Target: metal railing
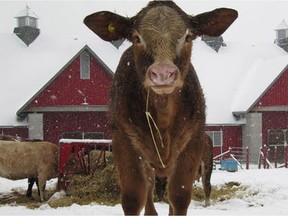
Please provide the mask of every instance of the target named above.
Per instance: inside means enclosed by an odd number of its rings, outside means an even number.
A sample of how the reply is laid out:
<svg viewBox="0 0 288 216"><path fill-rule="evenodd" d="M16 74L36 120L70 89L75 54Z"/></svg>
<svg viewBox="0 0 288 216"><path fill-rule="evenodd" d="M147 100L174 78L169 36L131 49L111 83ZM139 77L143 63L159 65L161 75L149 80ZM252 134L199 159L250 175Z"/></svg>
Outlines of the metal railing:
<svg viewBox="0 0 288 216"><path fill-rule="evenodd" d="M258 167L259 169L263 166L264 169L275 168L279 168L283 167L288 168L288 148L287 144L285 145L272 145L268 146L264 145L264 146L260 148L259 155ZM274 166L272 165L273 163L274 161Z"/></svg>
<svg viewBox="0 0 288 216"><path fill-rule="evenodd" d="M213 158L214 161L221 160L228 158L232 158L233 160L237 162L238 166L242 169L244 169L243 166L244 163L247 170L248 169L249 169L250 158L250 154L249 149L248 147L244 148L240 147L228 147L230 148L226 151L218 155Z"/></svg>

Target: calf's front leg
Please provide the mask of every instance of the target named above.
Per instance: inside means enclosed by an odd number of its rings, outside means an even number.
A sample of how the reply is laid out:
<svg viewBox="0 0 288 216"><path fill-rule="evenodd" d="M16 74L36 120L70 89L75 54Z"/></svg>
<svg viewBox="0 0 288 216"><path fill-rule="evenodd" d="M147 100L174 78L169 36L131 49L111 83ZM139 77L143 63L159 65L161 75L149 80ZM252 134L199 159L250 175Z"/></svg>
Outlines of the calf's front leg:
<svg viewBox="0 0 288 216"><path fill-rule="evenodd" d="M191 201L192 189L193 183L195 179L198 172L202 153L203 149L200 144L200 148L195 149L187 147L179 156L174 171L170 177L169 175L168 186L168 195L170 207L169 210L169 215L186 215L189 206Z"/></svg>
<svg viewBox="0 0 288 216"><path fill-rule="evenodd" d="M113 142L113 154L119 174L119 180L121 191L121 201L123 210L125 215L139 215L146 203L147 198L148 186L148 180L145 174L144 166L142 158L134 149L130 143L129 139L121 137L115 136Z"/></svg>

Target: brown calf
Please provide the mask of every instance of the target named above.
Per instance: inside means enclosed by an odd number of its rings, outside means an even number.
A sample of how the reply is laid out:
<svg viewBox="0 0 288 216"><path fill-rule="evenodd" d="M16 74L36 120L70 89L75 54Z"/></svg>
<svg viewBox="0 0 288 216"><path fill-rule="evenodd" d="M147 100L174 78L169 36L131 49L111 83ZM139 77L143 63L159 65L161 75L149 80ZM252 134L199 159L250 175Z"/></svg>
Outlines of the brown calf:
<svg viewBox="0 0 288 216"><path fill-rule="evenodd" d="M190 61L191 57L192 40L201 35L220 36L238 16L235 10L222 8L195 16L188 15L183 11L172 1L152 1L135 16L130 19L107 11L97 12L86 17L84 23L101 38L107 41L111 41L126 38L132 42L132 46L125 51L116 70L112 86L110 107L113 129L113 154L120 177L122 205L125 214L138 215L145 206L145 213L150 215L157 214L153 201L153 193L156 176L168 177L168 196L170 205L169 214L181 215L186 214L191 198L192 184L196 177L204 150L205 136L204 128L205 122L205 102L202 90L195 71Z"/></svg>
<svg viewBox="0 0 288 216"><path fill-rule="evenodd" d="M53 178L57 176L58 164L58 146L54 144L47 142L30 142L8 141L4 141L0 140L0 176L8 179L15 180L23 179L28 178L38 178L39 184L39 189L41 201L44 201L44 191L46 183L46 180Z"/></svg>
<svg viewBox="0 0 288 216"><path fill-rule="evenodd" d="M211 184L210 179L211 181L211 176L213 169L213 143L211 138L206 134L205 137L205 145L202 158L201 165L199 168L198 175L196 179L199 181L201 177L204 192L205 200L205 205L206 207L210 205ZM163 201L167 183L167 178L162 178L156 177L156 188L155 188L157 196L159 201Z"/></svg>

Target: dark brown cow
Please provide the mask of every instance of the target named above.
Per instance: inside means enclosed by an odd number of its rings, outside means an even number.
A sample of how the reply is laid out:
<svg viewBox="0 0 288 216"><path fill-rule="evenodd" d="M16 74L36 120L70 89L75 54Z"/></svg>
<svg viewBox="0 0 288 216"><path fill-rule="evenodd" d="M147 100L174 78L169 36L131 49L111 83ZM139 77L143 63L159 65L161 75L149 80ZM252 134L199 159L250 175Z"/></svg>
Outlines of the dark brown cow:
<svg viewBox="0 0 288 216"><path fill-rule="evenodd" d="M205 117L205 102L202 90L194 69L190 61L192 45L192 40L200 35L219 36L227 29L236 18L238 13L234 10L222 8L195 16L188 15L183 11L173 1L152 1L134 17L128 18L106 11L98 12L85 17L84 23L101 38L107 41L111 41L126 38L132 42L132 46L125 51L116 70L112 87L110 108L113 128L113 154L120 177L122 205L125 215L138 215L145 206L145 214L153 215L157 214L153 201L153 193L156 175L168 178L168 196L170 205L169 214L181 215L186 214L191 198L192 184L197 175L204 149L205 137L204 133Z"/></svg>
<svg viewBox="0 0 288 216"><path fill-rule="evenodd" d="M211 176L213 169L213 143L210 137L206 134L205 137L205 144L204 151L200 168L199 169L199 174L198 178L199 180L201 176L201 178L204 191L205 199L205 206L209 206L210 204L211 185L210 179L211 181Z"/></svg>

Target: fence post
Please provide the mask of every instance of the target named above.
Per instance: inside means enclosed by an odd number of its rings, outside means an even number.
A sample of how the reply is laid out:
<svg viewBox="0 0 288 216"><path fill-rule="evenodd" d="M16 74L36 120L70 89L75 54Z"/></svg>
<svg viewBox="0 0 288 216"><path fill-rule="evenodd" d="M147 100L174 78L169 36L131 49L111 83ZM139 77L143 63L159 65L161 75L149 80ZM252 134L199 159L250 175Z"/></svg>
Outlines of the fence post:
<svg viewBox="0 0 288 216"><path fill-rule="evenodd" d="M264 145L263 152L264 156L263 157L264 162L263 160L263 168L266 169L267 167L267 150L266 145Z"/></svg>
<svg viewBox="0 0 288 216"><path fill-rule="evenodd" d="M262 157L262 147L260 147L259 151L260 149L259 154L259 159L258 168L261 169Z"/></svg>
<svg viewBox="0 0 288 216"><path fill-rule="evenodd" d="M229 157L232 152L232 148L230 146L228 150L229 152Z"/></svg>
<svg viewBox="0 0 288 216"><path fill-rule="evenodd" d="M270 149L267 145L267 155L266 160L270 161L270 156L269 158L270 154ZM266 161L267 169L270 169L269 163Z"/></svg>
<svg viewBox="0 0 288 216"><path fill-rule="evenodd" d="M248 171L250 162L249 153L249 148L247 145L246 150L246 168Z"/></svg>
<svg viewBox="0 0 288 216"><path fill-rule="evenodd" d="M288 168L288 146L286 142L285 141L284 148L284 156L285 164L285 168Z"/></svg>
<svg viewBox="0 0 288 216"><path fill-rule="evenodd" d="M274 156L275 168L279 167L278 166L277 164L278 162L278 150L277 146L274 146Z"/></svg>

